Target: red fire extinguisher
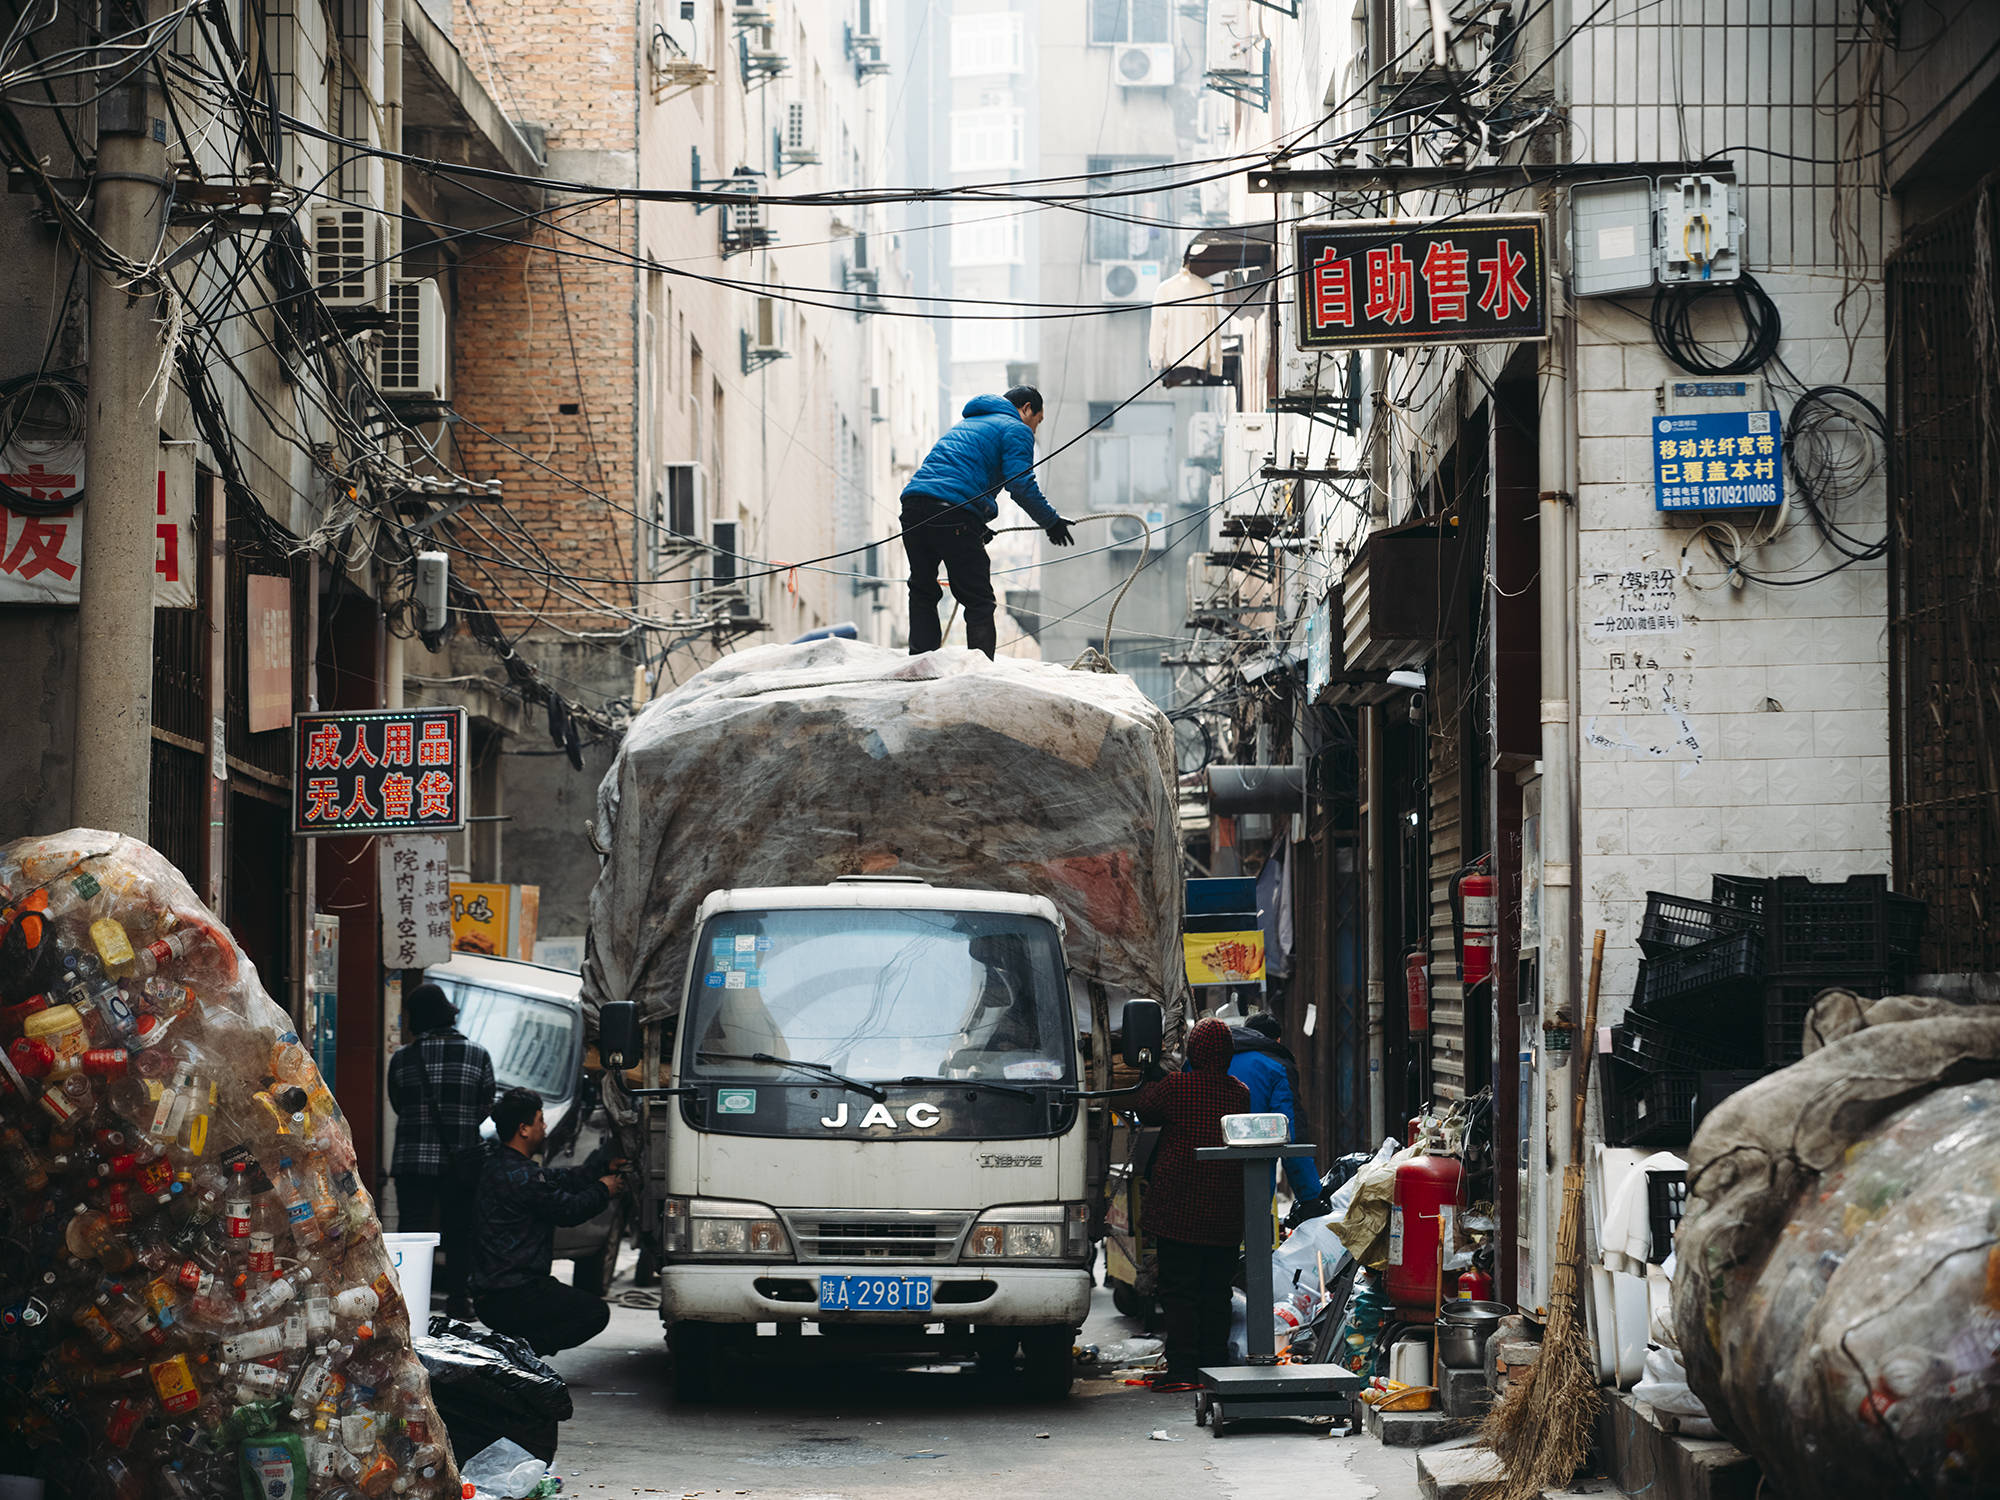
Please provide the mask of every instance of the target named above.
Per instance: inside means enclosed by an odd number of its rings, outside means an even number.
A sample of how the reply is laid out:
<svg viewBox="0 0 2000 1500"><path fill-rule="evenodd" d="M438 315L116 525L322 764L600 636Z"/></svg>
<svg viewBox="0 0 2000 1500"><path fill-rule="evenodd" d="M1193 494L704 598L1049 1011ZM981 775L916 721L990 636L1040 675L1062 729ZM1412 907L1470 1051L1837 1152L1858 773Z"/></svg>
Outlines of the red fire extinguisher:
<svg viewBox="0 0 2000 1500"><path fill-rule="evenodd" d="M1429 1027L1429 1007L1430 997L1428 956L1422 949L1409 952L1406 961L1406 971L1408 1018L1408 1031L1412 1034L1427 1032Z"/></svg>
<svg viewBox="0 0 2000 1500"><path fill-rule="evenodd" d="M1461 975L1464 984L1468 987L1490 977L1497 936L1497 915L1494 876L1483 871L1475 871L1464 876L1460 884L1463 918L1462 926Z"/></svg>

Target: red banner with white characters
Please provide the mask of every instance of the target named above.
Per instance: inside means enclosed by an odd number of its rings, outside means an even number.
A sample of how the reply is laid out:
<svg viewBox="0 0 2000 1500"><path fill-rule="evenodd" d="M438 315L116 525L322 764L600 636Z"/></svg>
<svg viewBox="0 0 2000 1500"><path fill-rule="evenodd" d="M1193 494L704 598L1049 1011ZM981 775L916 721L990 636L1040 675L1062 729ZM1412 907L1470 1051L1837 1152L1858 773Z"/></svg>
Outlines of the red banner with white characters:
<svg viewBox="0 0 2000 1500"><path fill-rule="evenodd" d="M73 605L79 602L83 561L83 507L91 502L83 493L82 444L78 443L56 450L27 454L19 443L0 453L0 483L32 500L49 503L74 498L77 503L35 516L0 507L0 604ZM194 525L193 464L179 449L169 449L167 462L157 473L152 522L155 538L155 606L191 607L197 602L198 551Z"/></svg>

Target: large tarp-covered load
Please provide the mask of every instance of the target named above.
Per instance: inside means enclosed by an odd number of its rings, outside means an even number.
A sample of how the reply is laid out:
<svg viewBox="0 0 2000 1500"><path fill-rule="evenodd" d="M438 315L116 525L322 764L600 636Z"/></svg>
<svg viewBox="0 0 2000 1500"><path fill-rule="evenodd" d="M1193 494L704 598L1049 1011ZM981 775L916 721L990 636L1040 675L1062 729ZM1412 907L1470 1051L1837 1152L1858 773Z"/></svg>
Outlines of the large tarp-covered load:
<svg viewBox="0 0 2000 1500"><path fill-rule="evenodd" d="M1690 1385L1722 1432L1760 1460L1770 1491L1786 1500L1843 1500L1847 1497L1968 1497L2000 1494L2000 1010L1897 997L1872 1004L1838 991L1821 998L1807 1034L1829 1039L1802 1061L1725 1100L1704 1120L1688 1156L1689 1204L1676 1238L1674 1318Z"/></svg>
<svg viewBox="0 0 2000 1500"><path fill-rule="evenodd" d="M745 650L702 672L640 714L600 788L596 834L606 859L591 898L589 949L582 973L587 1004L630 998L647 1018L678 1012L696 909L717 888L822 884L847 875L907 875L946 885L1045 895L1062 911L1071 966L1117 995L1160 998L1175 1010L1185 987L1180 952L1181 874L1171 726L1129 678L948 650L915 657L854 641L831 639Z"/></svg>

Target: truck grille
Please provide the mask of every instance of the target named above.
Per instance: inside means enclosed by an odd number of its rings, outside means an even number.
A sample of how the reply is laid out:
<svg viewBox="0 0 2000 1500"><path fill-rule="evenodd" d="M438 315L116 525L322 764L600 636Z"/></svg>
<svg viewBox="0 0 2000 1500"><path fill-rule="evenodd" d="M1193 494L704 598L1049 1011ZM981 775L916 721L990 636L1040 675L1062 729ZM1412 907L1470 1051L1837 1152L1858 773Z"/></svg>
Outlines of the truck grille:
<svg viewBox="0 0 2000 1500"><path fill-rule="evenodd" d="M969 1215L804 1210L785 1215L801 1260L825 1262L879 1260L918 1263L951 1263L969 1221Z"/></svg>

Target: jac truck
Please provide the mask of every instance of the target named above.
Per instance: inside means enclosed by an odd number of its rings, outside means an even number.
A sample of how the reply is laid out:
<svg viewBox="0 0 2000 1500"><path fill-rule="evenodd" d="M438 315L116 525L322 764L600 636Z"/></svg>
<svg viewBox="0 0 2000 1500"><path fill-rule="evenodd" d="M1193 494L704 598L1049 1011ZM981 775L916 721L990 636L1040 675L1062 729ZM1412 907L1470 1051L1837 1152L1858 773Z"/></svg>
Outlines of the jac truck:
<svg viewBox="0 0 2000 1500"><path fill-rule="evenodd" d="M1177 819L1166 722L1126 678L944 652L936 662L837 640L741 653L641 714L602 787L594 834L605 862L593 898L583 987L596 1016L607 1103L637 1155L640 1242L659 1269L659 1300L680 1400L705 1399L722 1369L805 1355L965 1356L1047 1398L1068 1392L1074 1339L1088 1310L1108 1151L1113 1031L1128 1069L1158 1055L1179 979Z"/></svg>

